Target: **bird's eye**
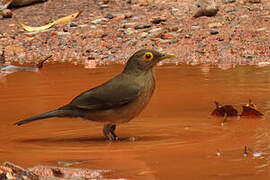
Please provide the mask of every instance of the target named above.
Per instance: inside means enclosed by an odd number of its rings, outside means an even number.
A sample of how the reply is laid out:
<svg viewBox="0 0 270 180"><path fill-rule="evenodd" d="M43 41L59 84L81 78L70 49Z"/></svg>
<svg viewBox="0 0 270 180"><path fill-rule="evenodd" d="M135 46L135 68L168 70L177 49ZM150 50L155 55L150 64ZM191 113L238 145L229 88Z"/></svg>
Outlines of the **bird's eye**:
<svg viewBox="0 0 270 180"><path fill-rule="evenodd" d="M144 59L147 61L151 61L153 58L153 54L150 52L146 52L144 55Z"/></svg>

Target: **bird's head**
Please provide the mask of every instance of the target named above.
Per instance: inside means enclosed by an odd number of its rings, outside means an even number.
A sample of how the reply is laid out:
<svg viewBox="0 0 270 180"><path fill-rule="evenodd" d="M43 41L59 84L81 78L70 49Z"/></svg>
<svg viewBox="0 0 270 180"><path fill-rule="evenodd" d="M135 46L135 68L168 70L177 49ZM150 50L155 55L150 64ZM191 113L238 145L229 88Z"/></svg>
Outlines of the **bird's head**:
<svg viewBox="0 0 270 180"><path fill-rule="evenodd" d="M134 72L147 71L151 69L159 62L165 59L175 57L175 55L171 54L164 54L153 50L143 49L138 51L130 57L128 61L124 70L124 72Z"/></svg>

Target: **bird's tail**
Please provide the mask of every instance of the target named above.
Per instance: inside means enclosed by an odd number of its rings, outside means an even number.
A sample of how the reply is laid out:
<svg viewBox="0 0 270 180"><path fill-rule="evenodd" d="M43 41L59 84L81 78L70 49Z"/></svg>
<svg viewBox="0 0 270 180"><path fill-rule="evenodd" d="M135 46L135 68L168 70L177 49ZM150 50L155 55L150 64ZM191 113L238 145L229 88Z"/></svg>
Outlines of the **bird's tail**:
<svg viewBox="0 0 270 180"><path fill-rule="evenodd" d="M35 66L36 68L41 69L43 67L43 63L47 60L53 56L51 55L49 55L47 56L37 64Z"/></svg>
<svg viewBox="0 0 270 180"><path fill-rule="evenodd" d="M35 121L49 118L56 117L79 117L79 114L76 114L74 111L70 110L64 110L59 109L51 111L45 113L34 116L23 120L15 123L14 125L18 125L18 126Z"/></svg>

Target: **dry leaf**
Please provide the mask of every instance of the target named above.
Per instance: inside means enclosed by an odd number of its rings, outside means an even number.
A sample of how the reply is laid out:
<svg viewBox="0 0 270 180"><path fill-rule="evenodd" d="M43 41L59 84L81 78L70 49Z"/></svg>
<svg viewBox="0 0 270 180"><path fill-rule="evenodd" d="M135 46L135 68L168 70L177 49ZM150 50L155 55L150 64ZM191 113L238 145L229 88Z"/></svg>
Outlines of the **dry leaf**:
<svg viewBox="0 0 270 180"><path fill-rule="evenodd" d="M14 15L15 22L16 21L24 30L29 31L42 31L48 29L54 25L57 24L68 24L70 23L79 16L82 12L83 11L79 11L79 12L69 15L54 21L46 25L38 27L33 27L22 24Z"/></svg>
<svg viewBox="0 0 270 180"><path fill-rule="evenodd" d="M243 110L240 116L251 117L260 117L264 116L263 114L256 109L256 105L249 99L249 103L247 105L243 106L242 105Z"/></svg>
<svg viewBox="0 0 270 180"><path fill-rule="evenodd" d="M43 26L37 27L33 27L22 24L14 15L15 22L16 21L24 30L32 32L30 31L40 31L48 29L54 25L55 23L53 22Z"/></svg>
<svg viewBox="0 0 270 180"><path fill-rule="evenodd" d="M238 112L237 111L234 107L230 105L226 105L222 106L220 103L216 102L215 101L216 106L216 110L215 108L211 114L213 116L224 117L225 115L230 117L237 116L238 116Z"/></svg>
<svg viewBox="0 0 270 180"><path fill-rule="evenodd" d="M57 20L54 21L54 24L69 24L79 16L83 11L79 11L79 12L72 14L68 16L66 16Z"/></svg>

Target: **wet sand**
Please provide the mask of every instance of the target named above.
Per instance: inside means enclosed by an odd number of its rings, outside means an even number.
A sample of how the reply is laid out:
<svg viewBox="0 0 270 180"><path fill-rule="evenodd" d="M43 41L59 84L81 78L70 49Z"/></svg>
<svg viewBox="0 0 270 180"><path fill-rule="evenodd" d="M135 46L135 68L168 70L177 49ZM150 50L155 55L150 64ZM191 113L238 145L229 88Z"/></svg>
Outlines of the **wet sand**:
<svg viewBox="0 0 270 180"><path fill-rule="evenodd" d="M121 140L117 142L107 142L102 134L102 125L97 123L91 123L78 119L56 118L39 121L19 127L11 125L17 121L33 115L54 109L68 102L78 94L103 82L120 72L123 66L112 66L93 69L85 69L80 66L65 64L46 64L41 72L19 72L0 78L0 112L1 116L0 133L0 162L11 161L23 167L31 167L38 164L55 166L59 166L58 161L77 161L81 163L70 166L94 169L112 169L113 171L106 178L149 179L237 179L269 179L269 170L270 136L269 138L270 119L270 68L244 67L239 67L225 71L207 66L168 66L156 67L157 89L149 105L141 115L130 122L117 127L117 132ZM209 117L211 112L215 107L214 100L218 100L222 104L231 104L241 113L241 106L246 104L250 97L260 110L265 114L265 119L231 118L222 126L221 119ZM247 156L244 155L244 146L248 147Z"/></svg>

